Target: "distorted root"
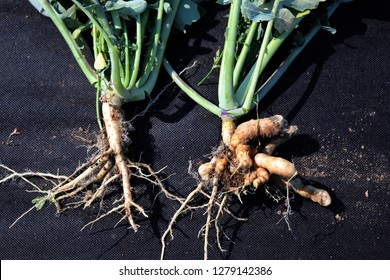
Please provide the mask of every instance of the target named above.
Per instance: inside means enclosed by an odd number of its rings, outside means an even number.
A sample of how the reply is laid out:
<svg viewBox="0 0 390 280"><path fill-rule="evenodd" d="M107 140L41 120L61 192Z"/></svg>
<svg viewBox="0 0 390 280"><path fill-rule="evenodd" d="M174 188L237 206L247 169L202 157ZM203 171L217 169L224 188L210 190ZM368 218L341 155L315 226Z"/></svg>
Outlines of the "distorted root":
<svg viewBox="0 0 390 280"><path fill-rule="evenodd" d="M166 246L166 238L169 233L172 238L173 225L181 214L191 209L200 208L206 208L206 221L201 231L204 238L204 259L207 259L209 242L209 233L211 225L215 227L217 235L217 244L221 251L219 218L223 212L232 213L228 210L227 197L234 195L241 201L241 195L255 191L261 187L265 187L267 193L271 194L269 186L282 191L287 191L291 190L323 206L327 206L331 203L331 199L327 191L303 184L293 163L283 158L272 156L277 147L294 136L297 132L297 127L288 125L287 121L279 114L271 117L247 121L234 128L234 123L232 119L223 120L222 129L222 143L212 155L209 161L201 165L198 170L200 181L197 188L190 193L172 218L161 240L163 246L161 258L164 257ZM190 205L191 200L198 194L205 196L207 201L202 205L194 206ZM276 199L275 191L273 198Z"/></svg>

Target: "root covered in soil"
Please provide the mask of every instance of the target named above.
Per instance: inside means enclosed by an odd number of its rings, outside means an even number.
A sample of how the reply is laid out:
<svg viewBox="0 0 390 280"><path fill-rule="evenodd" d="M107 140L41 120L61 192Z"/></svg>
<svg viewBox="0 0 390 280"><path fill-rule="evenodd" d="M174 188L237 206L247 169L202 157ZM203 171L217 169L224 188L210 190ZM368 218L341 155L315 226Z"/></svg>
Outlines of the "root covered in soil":
<svg viewBox="0 0 390 280"><path fill-rule="evenodd" d="M68 177L51 174L29 172L19 173L3 165L0 166L6 169L12 174L0 180L0 184L17 177L25 181L34 187L34 191L42 195L33 200L34 206L20 216L11 226L12 227L17 221L34 208L41 209L46 202L50 202L55 205L58 213L70 208L82 207L87 208L94 202L103 201L105 194L110 192L115 182L121 182L121 195L105 213L100 215L94 220L85 225L82 229L113 213L120 213L122 217L118 223L127 219L131 227L135 232L139 229L135 219L135 215L140 214L145 217L149 217L142 206L135 202L133 194L132 178L140 178L160 188L161 192L171 199L180 199L167 191L159 178L159 174L162 170L154 172L150 166L144 163L134 162L130 161L126 155L126 141L129 125L123 121L122 110L114 107L103 101L102 106L103 121L105 125L104 129L102 145L98 154L77 169ZM30 180L31 177L39 177L54 184L54 187L49 190L45 190Z"/></svg>
<svg viewBox="0 0 390 280"><path fill-rule="evenodd" d="M173 228L181 214L187 211L199 208L206 208L206 221L200 232L204 239L204 259L208 259L209 234L211 226L215 227L218 248L223 251L220 240L221 229L219 222L222 213L226 212L236 218L229 210L227 206L228 197L234 195L241 201L241 195L252 192L261 187L265 188L265 192L275 199L274 192L287 193L291 190L323 206L328 206L331 202L330 196L326 190L316 188L310 185L305 185L301 179L293 163L285 159L272 155L277 147L288 140L297 133L297 127L289 125L281 115L276 115L271 117L247 121L236 127L233 119L225 119L222 123L222 143L212 154L210 161L201 165L198 170L200 181L197 187L188 195L172 218L161 239L162 245L161 259L164 259L168 234L173 239ZM202 205L194 206L190 204L197 194L205 197L207 202ZM288 193L284 198L288 197Z"/></svg>

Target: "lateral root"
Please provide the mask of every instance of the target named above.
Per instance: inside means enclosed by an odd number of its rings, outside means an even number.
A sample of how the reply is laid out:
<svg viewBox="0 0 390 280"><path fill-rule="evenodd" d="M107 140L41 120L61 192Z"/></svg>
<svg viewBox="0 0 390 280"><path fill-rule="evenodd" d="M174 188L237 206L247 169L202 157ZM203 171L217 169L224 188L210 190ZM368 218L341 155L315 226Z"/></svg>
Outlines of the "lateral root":
<svg viewBox="0 0 390 280"><path fill-rule="evenodd" d="M67 177L44 173L27 172L19 173L3 165L0 166L12 174L0 180L1 184L15 178L19 178L33 186L33 191L41 194L33 200L34 206L20 216L15 223L28 212L35 208L39 211L48 201L55 205L58 214L70 208L82 207L86 208L100 201L101 209L106 195L119 189L119 198L109 206L105 205L100 214L93 220L82 228L89 226L113 213L119 213L121 217L120 221L127 220L132 229L136 232L139 228L134 217L138 214L148 218L147 211L135 201L133 179L142 179L151 184L160 188L160 193L164 194L170 199L183 200L170 193L164 186L160 176L163 169L155 172L148 164L132 161L126 156L128 144L124 141L128 125L123 120L121 110L113 107L103 102L102 107L104 125L100 150L95 156L75 170L71 175ZM33 182L30 177L38 177L52 183L52 187L48 190Z"/></svg>

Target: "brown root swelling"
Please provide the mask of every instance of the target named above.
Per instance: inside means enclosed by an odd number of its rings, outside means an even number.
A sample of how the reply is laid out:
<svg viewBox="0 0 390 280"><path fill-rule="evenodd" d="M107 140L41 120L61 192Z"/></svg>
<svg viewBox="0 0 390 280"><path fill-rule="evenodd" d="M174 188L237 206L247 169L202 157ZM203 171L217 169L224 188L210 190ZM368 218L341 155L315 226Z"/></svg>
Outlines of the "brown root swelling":
<svg viewBox="0 0 390 280"><path fill-rule="evenodd" d="M271 175L276 176L285 182L284 184L278 183L277 186L285 189L287 182L296 184L291 186L294 191L307 198L324 206L328 206L331 201L329 194L324 190L315 188L312 186L303 186L301 181L297 177L298 173L293 163L285 159L271 155L279 145L285 142L296 134L298 130L296 126L290 126L287 121L280 115L276 115L271 117L247 121L241 124L234 130L232 126L232 120L223 120L222 133L223 142L213 155L210 161L201 165L198 171L201 178L205 185L213 185L217 180L224 191L231 192L237 195L247 192L250 187L257 188L266 184L272 184L269 180ZM230 142L226 143L226 139L230 139Z"/></svg>
<svg viewBox="0 0 390 280"><path fill-rule="evenodd" d="M169 193L164 187L159 177L159 172L154 172L149 165L142 163L130 161L126 155L126 144L123 139L127 137L127 126L123 119L121 109L110 106L107 102L102 102L102 108L104 127L103 140L98 154L80 167L69 177L58 177L59 183L54 183L54 187L49 190L44 190L27 179L27 177L40 177L52 182L52 175L39 173L20 174L10 169L6 169L14 173L1 181L2 183L16 176L24 180L34 187L35 191L45 195L38 198L35 206L37 209L47 201L54 203L59 213L69 208L75 208L81 206L85 208L89 206L94 202L103 201L106 194L117 190L113 183L119 182L121 186L118 198L111 206L104 202L104 209L99 209L103 212L95 219L83 227L84 228L113 213L119 213L122 217L118 223L123 220L127 220L134 232L138 230L138 226L135 221L135 214L139 213L145 217L148 217L143 207L136 203L133 196L134 192L134 187L131 183L133 177L143 179L155 186L158 186L163 193L169 198L181 201L181 199ZM24 212L20 218L24 216ZM29 210L30 212L34 207Z"/></svg>
<svg viewBox="0 0 390 280"><path fill-rule="evenodd" d="M281 177L277 175L272 175L270 179L271 179L272 183L281 188L286 189L289 187L294 191L303 197L308 198L317 203L325 207L331 205L331 198L328 192L322 189L316 188L310 185L305 185L300 178L296 177L290 180L286 181Z"/></svg>
<svg viewBox="0 0 390 280"><path fill-rule="evenodd" d="M251 142L256 141L259 139L270 139L277 136L282 137L287 129L287 121L280 115L276 115L271 117L267 118L252 120L243 123L238 126L234 131L231 137L230 146L231 150L235 148L240 144L247 144Z"/></svg>
<svg viewBox="0 0 390 280"><path fill-rule="evenodd" d="M286 120L279 114L271 117L246 121L235 128L234 119L222 118L222 144L215 150L209 162L202 164L199 168L200 183L197 189L193 191L177 211L173 217L168 228L161 239L163 245L162 254L163 259L166 245L166 238L169 233L172 237L173 224L177 221L180 214L192 209L206 208L207 221L201 231L204 238L204 258L207 259L209 232L212 224L215 228L217 235L216 239L218 247L221 251L219 219L223 211L233 215L228 209L226 203L228 195L235 195L240 199L241 194L245 194L249 191L264 186L265 192L275 199L277 198L268 191L270 186L286 192L286 198L288 198L288 191L292 190L300 195L324 206L328 206L332 202L329 194L324 190L316 188L310 185L305 186L299 178L294 163L280 157L272 156L277 147L288 140L296 134L298 130L296 126L290 126ZM203 195L208 202L200 206L189 206L191 199L197 194Z"/></svg>

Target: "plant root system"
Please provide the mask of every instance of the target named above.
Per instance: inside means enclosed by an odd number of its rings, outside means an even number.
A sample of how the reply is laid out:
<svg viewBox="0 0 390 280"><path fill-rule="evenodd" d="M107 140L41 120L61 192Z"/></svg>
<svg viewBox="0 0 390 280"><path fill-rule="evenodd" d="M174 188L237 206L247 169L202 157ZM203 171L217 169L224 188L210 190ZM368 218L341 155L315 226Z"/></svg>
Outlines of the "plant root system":
<svg viewBox="0 0 390 280"><path fill-rule="evenodd" d="M104 129L102 145L98 154L77 169L68 177L49 174L29 172L25 173L19 173L3 165L0 166L13 173L0 181L1 184L16 177L19 177L34 187L33 191L43 194L32 201L35 205L19 217L11 226L13 226L17 221L34 208L41 209L46 202L52 202L56 207L58 214L69 208L83 207L87 209L93 202L103 201L105 194L110 193L115 182L120 182L122 188L120 197L115 201L112 206L94 220L85 225L82 229L113 213L119 213L123 216L118 223L126 219L135 232L139 229L135 219L135 212L145 217L149 217L142 206L136 203L133 197L134 190L132 184L132 178L140 178L147 181L153 185L158 186L165 195L171 199L180 199L167 191L164 187L162 182L159 178L159 174L162 170L154 172L150 166L144 163L134 162L130 161L126 155L126 141L129 124L123 121L121 109L110 106L107 102L103 102L102 106L103 120L105 125ZM39 177L44 179L53 183L55 185L49 190L45 190L40 187L27 178Z"/></svg>
<svg viewBox="0 0 390 280"><path fill-rule="evenodd" d="M224 211L238 219L229 211L227 203L228 197L234 195L241 201L241 195L252 192L261 187L265 188L265 192L278 201L283 196L275 197L275 189L278 194L287 193L285 197L288 201L288 194L290 190L323 206L327 206L331 203L331 199L327 191L303 184L293 163L285 159L272 155L277 147L289 139L297 133L297 127L289 125L281 115L276 115L271 117L247 121L236 127L233 119L224 119L222 125L222 144L212 153L210 161L201 165L198 170L200 181L197 187L188 195L172 218L161 239L162 245L161 259L164 258L168 234L172 237L173 227L180 215L187 211L199 208L206 208L206 221L200 232L204 239L204 259L208 258L209 234L211 226L215 227L218 248L223 251L220 240L221 228L218 221ZM204 196L207 202L203 205L193 206L189 204L197 194Z"/></svg>

